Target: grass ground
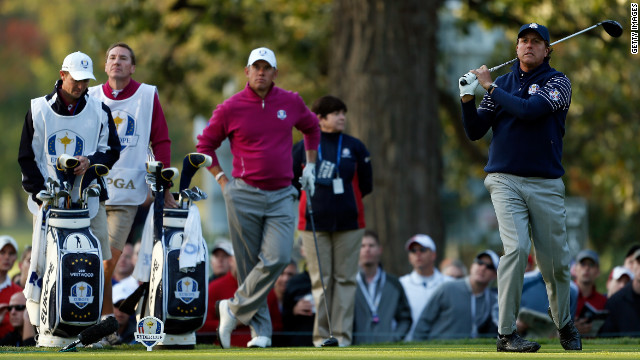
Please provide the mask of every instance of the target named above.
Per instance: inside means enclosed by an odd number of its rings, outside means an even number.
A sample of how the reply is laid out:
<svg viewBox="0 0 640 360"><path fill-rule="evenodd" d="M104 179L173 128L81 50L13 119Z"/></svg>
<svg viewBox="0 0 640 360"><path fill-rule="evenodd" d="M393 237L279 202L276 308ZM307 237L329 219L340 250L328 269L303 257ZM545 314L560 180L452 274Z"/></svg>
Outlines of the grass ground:
<svg viewBox="0 0 640 360"><path fill-rule="evenodd" d="M293 359L297 360L312 359L479 359L640 359L640 338L633 339L599 339L585 340L582 352L567 352L562 349L557 340L541 340L542 348L538 353L530 354L497 353L494 340L489 339L479 340L420 343L410 343L357 346L342 348L280 348L254 349L236 348L225 350L209 345L199 345L193 350L169 350L155 349L149 353L142 345L123 346L101 349L81 349L72 353L58 353L56 348L20 348L0 347L0 357L8 359L51 359L55 358L82 359L120 359L124 360L145 359L186 359L192 360L201 359Z"/></svg>

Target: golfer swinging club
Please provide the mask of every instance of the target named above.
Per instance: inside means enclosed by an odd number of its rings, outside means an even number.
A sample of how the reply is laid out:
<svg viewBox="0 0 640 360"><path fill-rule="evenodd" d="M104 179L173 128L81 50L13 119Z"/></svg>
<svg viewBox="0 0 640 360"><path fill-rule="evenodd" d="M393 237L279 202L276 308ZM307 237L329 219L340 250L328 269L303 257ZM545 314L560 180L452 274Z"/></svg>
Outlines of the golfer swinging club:
<svg viewBox="0 0 640 360"><path fill-rule="evenodd" d="M549 66L551 52L549 32L545 26L533 23L521 26L516 43L517 60L509 73L499 77L494 82L486 65L471 71L460 79L459 84L464 79L468 85L460 85L464 129L470 140L479 140L491 129L493 134L486 171L485 186L490 193L497 217L504 250L498 270L498 288L499 316L497 350L512 352L535 352L541 347L538 343L521 338L516 331L516 320L521 299L524 272L532 242L540 270L545 280L550 307L549 314L559 331L561 345L566 350L582 350L581 338L571 319L569 303L570 285L570 257L566 231L565 189L561 176L565 173L561 161L565 122L571 99L571 82L565 75ZM487 91L476 111L474 93L479 84Z"/></svg>

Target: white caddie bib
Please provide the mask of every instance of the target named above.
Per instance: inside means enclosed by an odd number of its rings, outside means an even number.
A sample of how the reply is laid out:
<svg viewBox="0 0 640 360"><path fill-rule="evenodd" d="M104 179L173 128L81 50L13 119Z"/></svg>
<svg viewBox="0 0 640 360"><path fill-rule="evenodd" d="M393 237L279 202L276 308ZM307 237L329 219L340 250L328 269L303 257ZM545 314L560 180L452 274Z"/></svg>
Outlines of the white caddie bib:
<svg viewBox="0 0 640 360"><path fill-rule="evenodd" d="M31 100L31 108L34 130L32 146L35 156L36 163L45 180L49 177L58 180L55 168L58 157L63 154L74 156L88 156L93 154L97 151L100 139L100 133L103 123L106 124L106 114L102 109L101 101L95 98L88 97L86 106L79 114L71 116L60 115L53 111L45 96ZM76 176L71 197L75 203L79 198L81 176ZM97 213L99 199L96 197L89 200L89 208L91 218ZM29 204L30 211L34 204Z"/></svg>
<svg viewBox="0 0 640 360"><path fill-rule="evenodd" d="M111 109L121 144L120 158L115 164L106 179L109 192L109 199L105 204L110 205L139 205L147 198L148 187L145 181L145 164L147 160L152 118L154 97L156 93L156 87L142 83L137 91L131 97L121 100L113 100L105 96L101 85L89 88L89 94L98 98Z"/></svg>

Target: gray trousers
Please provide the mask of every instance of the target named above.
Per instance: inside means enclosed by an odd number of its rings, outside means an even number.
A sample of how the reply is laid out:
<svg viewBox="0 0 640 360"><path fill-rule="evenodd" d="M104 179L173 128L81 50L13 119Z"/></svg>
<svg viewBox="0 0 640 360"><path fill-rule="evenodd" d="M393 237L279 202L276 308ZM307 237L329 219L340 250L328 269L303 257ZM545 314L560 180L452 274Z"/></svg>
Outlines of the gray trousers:
<svg viewBox="0 0 640 360"><path fill-rule="evenodd" d="M513 333L516 329L516 321L521 301L524 273L532 242L533 243L537 262L545 282L551 311L557 328L562 328L571 319L570 308L570 273L569 269L571 258L567 241L566 227L565 188L562 179L549 179L522 177L501 173L490 173L485 180L485 186L490 193L498 221L500 234L504 249L504 254L500 260L498 271L499 333L506 335Z"/></svg>
<svg viewBox="0 0 640 360"><path fill-rule="evenodd" d="M228 217L229 233L233 246L237 269L237 277L239 286L229 304L230 310L240 322L250 326L252 337L261 336L272 337L272 326L266 300L269 292L280 274L290 261L292 250L295 225L295 199L297 192L293 186L273 191L266 191L251 186L240 179L235 179L226 184L223 192Z"/></svg>

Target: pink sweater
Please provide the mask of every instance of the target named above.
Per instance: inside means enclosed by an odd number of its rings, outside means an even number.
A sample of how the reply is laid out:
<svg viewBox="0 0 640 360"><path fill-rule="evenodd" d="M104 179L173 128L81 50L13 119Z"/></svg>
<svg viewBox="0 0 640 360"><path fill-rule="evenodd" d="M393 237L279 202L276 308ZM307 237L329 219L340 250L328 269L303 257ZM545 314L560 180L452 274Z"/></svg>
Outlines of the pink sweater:
<svg viewBox="0 0 640 360"><path fill-rule="evenodd" d="M290 185L293 177L292 162L292 128L294 127L304 134L305 150L317 150L320 138L320 130L317 117L308 109L300 96L296 93L284 90L274 85L263 100L247 84L245 89L226 100L215 109L208 125L198 137L197 151L212 156L213 160L212 167L220 164L214 152L225 138L229 137L233 159L232 177L242 179L250 185L265 190L277 190Z"/></svg>

